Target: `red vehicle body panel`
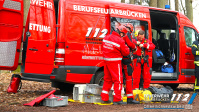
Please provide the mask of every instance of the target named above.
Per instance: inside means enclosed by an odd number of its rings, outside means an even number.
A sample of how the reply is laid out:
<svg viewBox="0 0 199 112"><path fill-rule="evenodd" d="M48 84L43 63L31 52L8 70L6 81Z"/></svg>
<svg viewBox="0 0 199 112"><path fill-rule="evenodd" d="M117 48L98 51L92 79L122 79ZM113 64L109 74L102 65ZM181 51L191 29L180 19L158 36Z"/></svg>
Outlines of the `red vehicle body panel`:
<svg viewBox="0 0 199 112"><path fill-rule="evenodd" d="M79 74L71 73L67 73L66 81L72 83L90 83L91 79L93 75L94 74Z"/></svg>
<svg viewBox="0 0 199 112"><path fill-rule="evenodd" d="M65 61L65 65L70 65L77 66L75 65L84 66L94 66L99 65L103 59L102 54L101 44L102 38L99 38L100 34L95 38L93 38L95 28L100 28L100 32L103 29L108 29L107 35L110 31L110 22L106 19L110 17L108 16L115 17L126 18L126 17L121 15L115 14L103 14L99 12L99 13L77 11L75 11L79 9L74 10L74 7L83 6L101 8L108 9L107 5L109 5L109 9L120 10L126 10L127 8L132 9L132 5L125 4L121 6L121 4L120 3L116 3L93 1L86 1L75 0L71 1L65 1L66 7L62 6L60 7L61 12L65 8L66 8L65 15L64 13L66 19L63 18L65 17L59 17L61 18L60 23L59 23L61 27L59 31L59 37L58 42L66 42L65 45L69 47L66 50ZM135 7L132 11L138 12L146 14L146 18L141 18L129 16L127 16L128 19L137 19L144 20L150 23L150 19L149 10L140 6L133 6ZM94 28L89 36L90 37L85 37L88 28ZM151 26L149 23L149 34L151 31ZM66 38L60 34L64 34L65 33L66 34ZM152 60L152 54L150 54L150 60ZM150 66L152 65L152 61L150 61ZM65 24L61 26L61 22ZM149 39L153 38L150 35ZM91 44L93 43L98 43L96 44Z"/></svg>
<svg viewBox="0 0 199 112"><path fill-rule="evenodd" d="M31 35L32 36L28 37L28 43L26 55L25 68L25 73L32 73L45 74L49 74L52 72L54 64L55 47L56 39L56 35L55 15L53 3L53 0L41 0L43 1L35 0L31 0L30 8L29 13L29 31Z"/></svg>
<svg viewBox="0 0 199 112"><path fill-rule="evenodd" d="M1 45L0 50L0 69L3 70L14 70L17 68L18 64L19 57L21 45L21 41L23 29L23 0L1 0L0 3L0 47ZM12 4L15 4L15 6L12 6Z"/></svg>

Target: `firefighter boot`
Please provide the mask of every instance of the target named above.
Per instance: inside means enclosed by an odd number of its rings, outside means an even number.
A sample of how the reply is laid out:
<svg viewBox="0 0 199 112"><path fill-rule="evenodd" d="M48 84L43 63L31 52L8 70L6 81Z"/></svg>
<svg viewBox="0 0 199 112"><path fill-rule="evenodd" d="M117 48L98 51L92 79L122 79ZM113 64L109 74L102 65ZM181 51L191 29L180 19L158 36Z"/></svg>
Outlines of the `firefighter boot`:
<svg viewBox="0 0 199 112"><path fill-rule="evenodd" d="M140 104L140 102L138 101L133 100L133 98L127 98L127 104Z"/></svg>
<svg viewBox="0 0 199 112"><path fill-rule="evenodd" d="M199 80L198 81L199 78L196 78L195 81L194 91L195 93L199 93L199 82L198 84Z"/></svg>
<svg viewBox="0 0 199 112"><path fill-rule="evenodd" d="M113 101L113 105L119 105L126 104L128 103L124 102L121 100L122 101L114 102Z"/></svg>

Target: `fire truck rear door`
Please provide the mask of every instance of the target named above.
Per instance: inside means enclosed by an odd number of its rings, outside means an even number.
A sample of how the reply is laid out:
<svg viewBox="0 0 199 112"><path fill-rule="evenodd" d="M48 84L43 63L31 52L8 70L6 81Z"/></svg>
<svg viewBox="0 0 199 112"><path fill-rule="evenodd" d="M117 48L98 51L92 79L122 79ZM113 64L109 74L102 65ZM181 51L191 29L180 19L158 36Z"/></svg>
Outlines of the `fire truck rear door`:
<svg viewBox="0 0 199 112"><path fill-rule="evenodd" d="M27 48L25 64L25 73L30 73L45 74L49 74L52 72L54 64L55 46L56 41L55 16L54 4L53 0L31 0L30 8L30 12L29 29L30 35L28 38Z"/></svg>
<svg viewBox="0 0 199 112"><path fill-rule="evenodd" d="M14 70L17 68L18 64L20 51L21 43L23 28L23 0L0 0L0 70Z"/></svg>

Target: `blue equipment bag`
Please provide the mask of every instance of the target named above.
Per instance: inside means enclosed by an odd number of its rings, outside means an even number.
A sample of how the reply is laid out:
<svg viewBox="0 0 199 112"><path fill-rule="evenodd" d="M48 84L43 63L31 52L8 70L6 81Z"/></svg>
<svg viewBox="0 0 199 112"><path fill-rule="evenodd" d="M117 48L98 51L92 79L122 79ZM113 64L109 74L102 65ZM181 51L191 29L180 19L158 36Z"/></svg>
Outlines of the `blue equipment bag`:
<svg viewBox="0 0 199 112"><path fill-rule="evenodd" d="M170 64L166 65L164 65L161 67L161 71L167 73L174 73L174 69L172 65Z"/></svg>
<svg viewBox="0 0 199 112"><path fill-rule="evenodd" d="M155 49L156 54L158 59L160 59L164 58L164 56L161 50Z"/></svg>

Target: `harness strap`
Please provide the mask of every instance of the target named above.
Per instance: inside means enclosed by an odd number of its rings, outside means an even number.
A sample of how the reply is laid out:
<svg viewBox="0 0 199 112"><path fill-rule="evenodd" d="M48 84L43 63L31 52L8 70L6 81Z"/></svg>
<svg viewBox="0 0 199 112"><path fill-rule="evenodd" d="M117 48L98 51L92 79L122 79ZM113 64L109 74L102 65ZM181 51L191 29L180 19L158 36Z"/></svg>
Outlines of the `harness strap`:
<svg viewBox="0 0 199 112"><path fill-rule="evenodd" d="M144 64L145 63L147 63L148 68L149 66L149 62L148 61L149 55L147 55L143 57L137 55L133 55L134 59L138 58L137 59L136 64L137 67L137 63L141 63L141 66L145 65ZM144 61L144 62L142 65L141 60L141 59L145 60Z"/></svg>

